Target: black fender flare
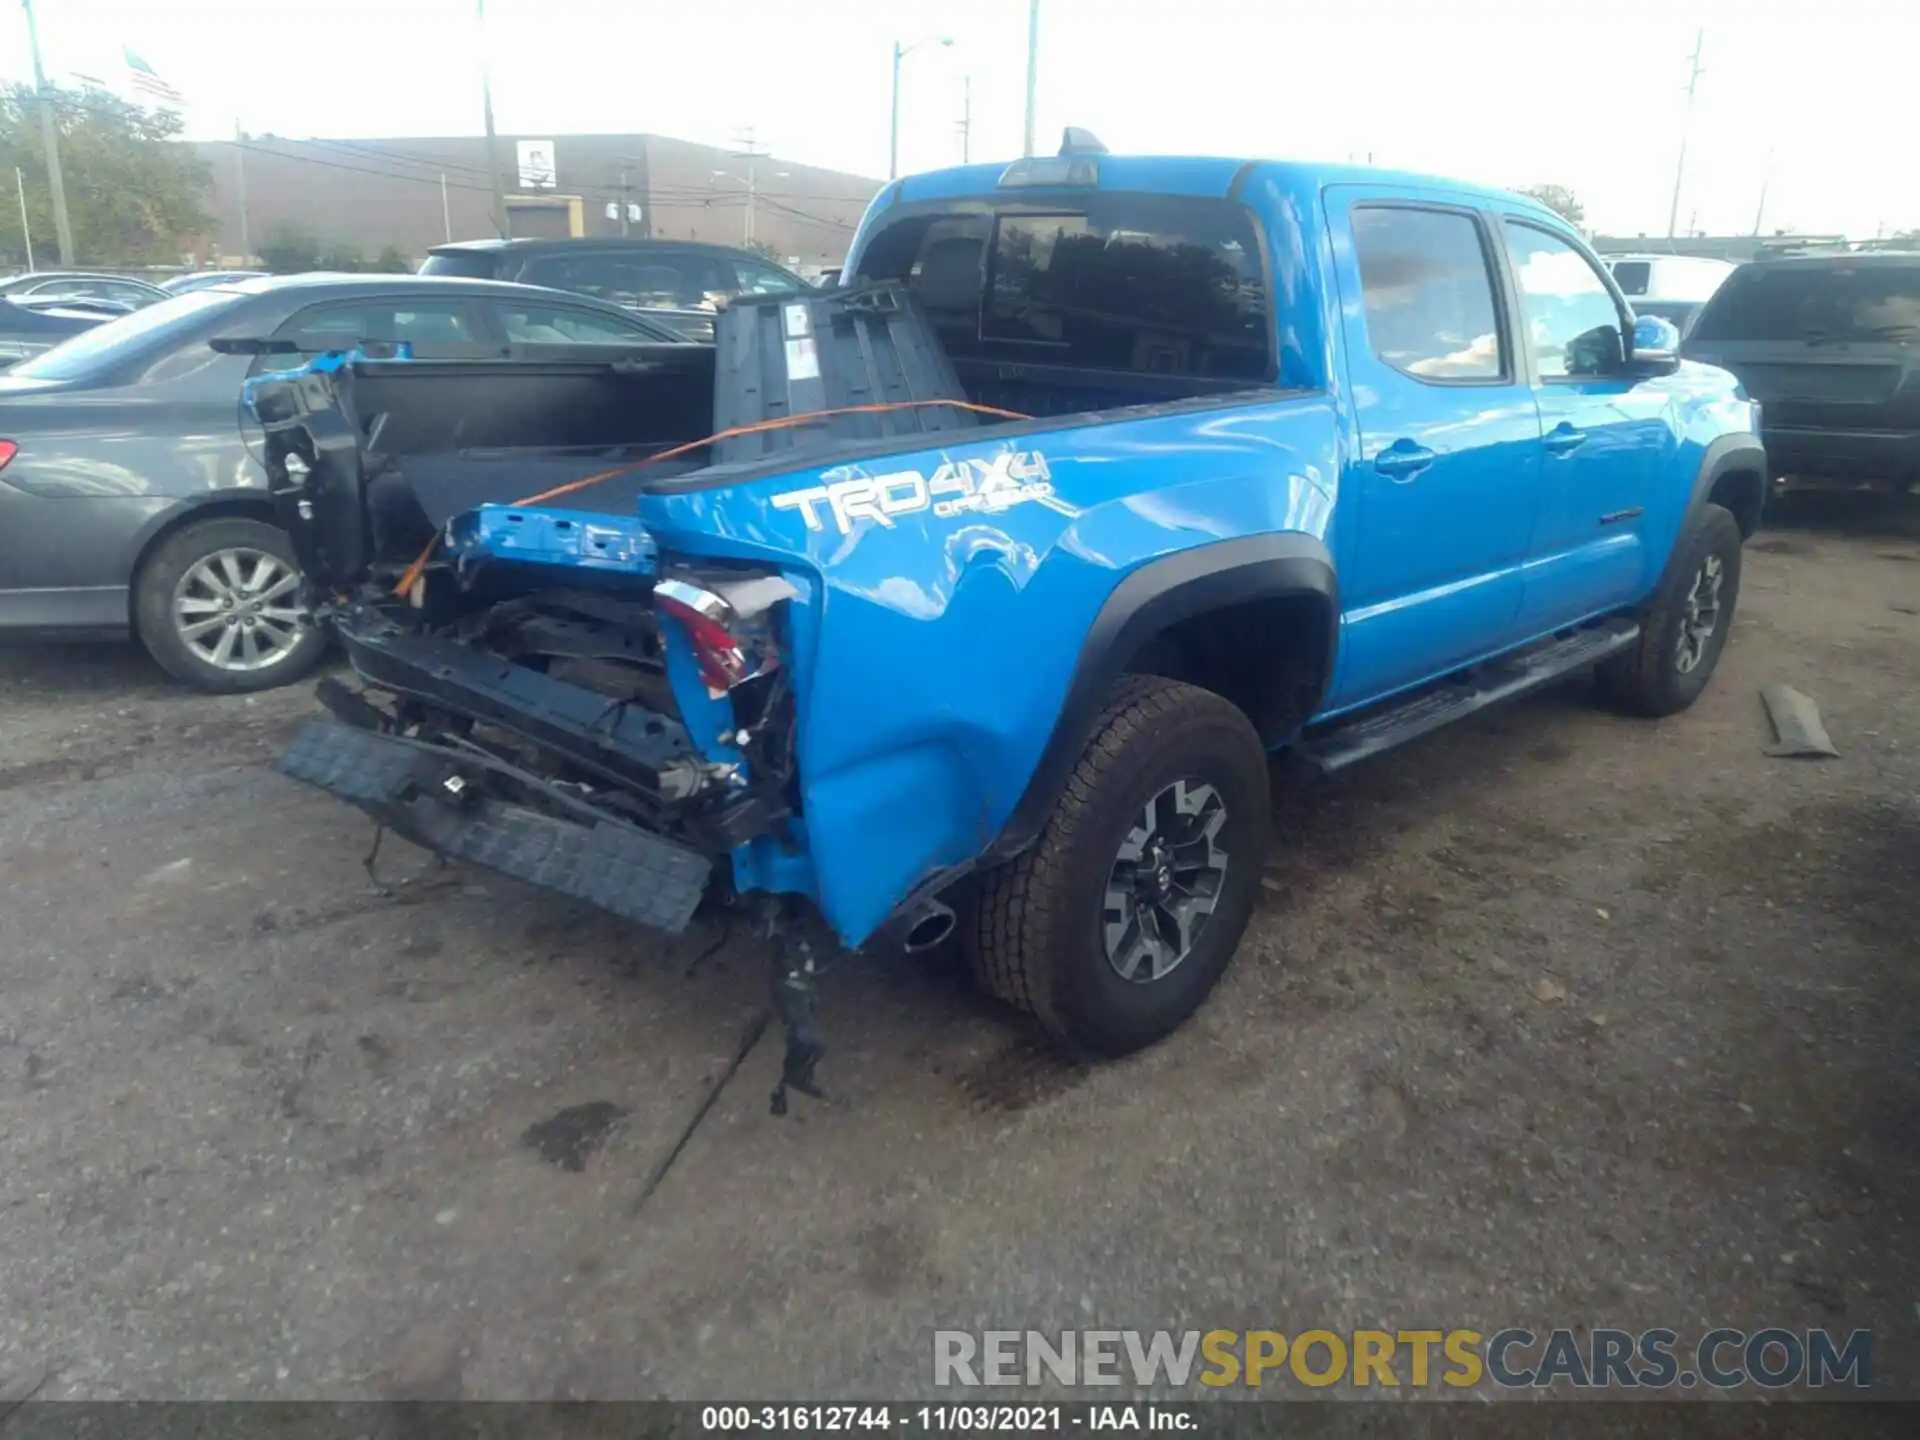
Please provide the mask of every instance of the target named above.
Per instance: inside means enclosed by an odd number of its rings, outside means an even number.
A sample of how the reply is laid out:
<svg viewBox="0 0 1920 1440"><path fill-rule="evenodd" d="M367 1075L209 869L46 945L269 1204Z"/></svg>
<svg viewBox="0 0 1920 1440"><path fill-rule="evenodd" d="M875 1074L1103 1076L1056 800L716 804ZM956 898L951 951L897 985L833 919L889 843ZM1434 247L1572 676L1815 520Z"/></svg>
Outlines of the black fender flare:
<svg viewBox="0 0 1920 1440"><path fill-rule="evenodd" d="M1706 503L1720 478L1736 471L1750 471L1758 474L1761 483L1763 504L1768 473L1765 448L1758 436L1747 431L1721 435L1706 447L1693 486L1683 523L1691 520Z"/></svg>
<svg viewBox="0 0 1920 1440"><path fill-rule="evenodd" d="M1325 656L1312 709L1317 709L1331 678L1337 646L1340 609L1334 561L1324 542L1308 533L1284 532L1217 541L1154 560L1128 573L1112 590L1089 628L1047 745L1008 821L977 864L994 864L1022 851L1036 838L1084 750L1093 726L1117 680L1151 640L1172 625L1209 611L1252 601L1307 595L1323 600L1327 627Z"/></svg>

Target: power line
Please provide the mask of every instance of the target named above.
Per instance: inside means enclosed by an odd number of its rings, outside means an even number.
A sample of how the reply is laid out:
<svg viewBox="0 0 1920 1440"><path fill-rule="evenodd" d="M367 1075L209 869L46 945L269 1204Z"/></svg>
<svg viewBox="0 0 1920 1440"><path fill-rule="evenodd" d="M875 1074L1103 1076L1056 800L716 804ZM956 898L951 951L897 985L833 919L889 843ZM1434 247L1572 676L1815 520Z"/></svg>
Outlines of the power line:
<svg viewBox="0 0 1920 1440"><path fill-rule="evenodd" d="M261 145L250 141L227 141L246 151L303 164L307 164L380 179L438 187L438 176L412 175L397 171L369 169L314 155L305 155ZM490 194L490 186L449 180L448 188Z"/></svg>
<svg viewBox="0 0 1920 1440"><path fill-rule="evenodd" d="M321 146L349 153L349 158L384 159L400 158L372 147L354 147L351 142L289 139L270 145L254 140L234 140L213 143L230 144L245 152L379 179L441 188L441 168L483 175L484 169L449 161L445 164L407 157L407 163L436 164L436 173L416 175L393 169L373 168L326 156L302 153L293 147ZM865 199L784 192L756 191L752 199L778 214L851 234L857 226L785 203L792 200L866 205ZM647 190L649 203L655 206L725 208L748 203L747 192L692 186L667 186ZM124 108L93 105L66 92L54 91L54 102L68 109L112 116L124 114ZM581 192L598 196L618 193L618 181L588 175L573 182ZM491 185L448 178L446 189L491 195Z"/></svg>

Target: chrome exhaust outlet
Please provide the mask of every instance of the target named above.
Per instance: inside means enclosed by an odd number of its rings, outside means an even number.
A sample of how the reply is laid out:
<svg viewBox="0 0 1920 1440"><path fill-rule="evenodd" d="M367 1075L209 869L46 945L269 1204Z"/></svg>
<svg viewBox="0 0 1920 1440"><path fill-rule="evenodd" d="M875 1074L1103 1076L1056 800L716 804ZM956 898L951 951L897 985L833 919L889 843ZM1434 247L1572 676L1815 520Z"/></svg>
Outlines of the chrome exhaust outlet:
<svg viewBox="0 0 1920 1440"><path fill-rule="evenodd" d="M949 906L938 899L926 901L914 911L907 923L903 947L906 953L920 953L933 949L949 937L957 924L956 912Z"/></svg>

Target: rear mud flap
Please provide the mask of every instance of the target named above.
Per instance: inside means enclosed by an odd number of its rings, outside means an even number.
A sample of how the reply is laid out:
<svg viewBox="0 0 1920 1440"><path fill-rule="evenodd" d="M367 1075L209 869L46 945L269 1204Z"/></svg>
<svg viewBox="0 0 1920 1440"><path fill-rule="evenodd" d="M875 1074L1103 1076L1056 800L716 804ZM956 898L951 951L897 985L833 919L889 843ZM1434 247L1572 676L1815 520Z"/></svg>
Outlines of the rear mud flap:
<svg viewBox="0 0 1920 1440"><path fill-rule="evenodd" d="M638 923L674 933L684 930L703 896L712 865L703 855L646 831L608 819L564 819L508 804L483 792L482 774L464 778L461 758L423 744L320 720L307 721L275 764L281 772L350 802L401 836L428 849L594 905Z"/></svg>

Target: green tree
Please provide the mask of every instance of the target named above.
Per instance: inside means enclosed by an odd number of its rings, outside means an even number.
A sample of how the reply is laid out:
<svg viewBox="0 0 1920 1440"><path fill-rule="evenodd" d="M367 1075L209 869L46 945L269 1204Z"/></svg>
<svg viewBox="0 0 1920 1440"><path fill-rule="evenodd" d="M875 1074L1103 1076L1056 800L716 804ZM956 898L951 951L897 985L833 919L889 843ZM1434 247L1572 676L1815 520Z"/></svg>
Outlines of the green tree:
<svg viewBox="0 0 1920 1440"><path fill-rule="evenodd" d="M264 268L275 274L302 273L320 268L321 245L316 235L311 231L295 223L281 222L273 226L256 248Z"/></svg>
<svg viewBox="0 0 1920 1440"><path fill-rule="evenodd" d="M412 261L397 245L389 243L380 250L371 267L375 271L381 273L411 273L414 267Z"/></svg>
<svg viewBox="0 0 1920 1440"><path fill-rule="evenodd" d="M191 242L213 226L202 204L211 186L207 168L191 148L178 141L183 122L174 112L143 108L96 87L53 90L63 180L77 263L112 265L176 261ZM17 166L22 173L35 259L41 264L58 263L58 250L35 90L25 83L0 84L0 175ZM22 258L17 203L0 207L0 242Z"/></svg>
<svg viewBox="0 0 1920 1440"><path fill-rule="evenodd" d="M1584 226L1585 220L1584 206L1572 189L1559 184L1543 183L1518 188L1516 193L1533 199L1551 209L1576 227Z"/></svg>
<svg viewBox="0 0 1920 1440"><path fill-rule="evenodd" d="M348 241L335 241L322 246L315 268L324 271L348 273L357 273L369 268L364 254L356 244Z"/></svg>

